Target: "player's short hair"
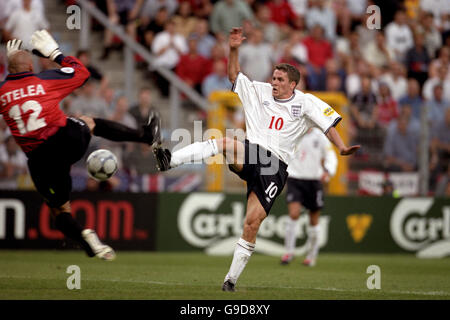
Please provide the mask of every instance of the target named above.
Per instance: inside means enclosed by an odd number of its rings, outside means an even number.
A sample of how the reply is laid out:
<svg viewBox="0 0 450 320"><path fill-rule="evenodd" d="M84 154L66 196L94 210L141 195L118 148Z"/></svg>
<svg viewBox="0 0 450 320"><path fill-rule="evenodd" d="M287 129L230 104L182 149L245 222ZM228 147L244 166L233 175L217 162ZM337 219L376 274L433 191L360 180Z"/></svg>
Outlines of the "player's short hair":
<svg viewBox="0 0 450 320"><path fill-rule="evenodd" d="M279 70L287 73L288 78L290 82L293 81L297 84L296 85L299 83L301 75L298 69L292 65L285 63L280 63L275 66L275 70Z"/></svg>

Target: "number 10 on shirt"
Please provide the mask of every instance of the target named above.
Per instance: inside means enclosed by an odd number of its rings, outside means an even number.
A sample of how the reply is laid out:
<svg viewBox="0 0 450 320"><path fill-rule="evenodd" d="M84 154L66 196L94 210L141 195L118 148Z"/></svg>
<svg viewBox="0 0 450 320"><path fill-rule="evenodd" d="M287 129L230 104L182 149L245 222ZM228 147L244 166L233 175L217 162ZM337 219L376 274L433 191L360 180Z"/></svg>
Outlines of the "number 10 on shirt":
<svg viewBox="0 0 450 320"><path fill-rule="evenodd" d="M269 129L273 129L273 125L276 130L281 130L284 124L283 118L277 118L275 116L272 116L271 121L269 127ZM276 119L275 121L275 117Z"/></svg>

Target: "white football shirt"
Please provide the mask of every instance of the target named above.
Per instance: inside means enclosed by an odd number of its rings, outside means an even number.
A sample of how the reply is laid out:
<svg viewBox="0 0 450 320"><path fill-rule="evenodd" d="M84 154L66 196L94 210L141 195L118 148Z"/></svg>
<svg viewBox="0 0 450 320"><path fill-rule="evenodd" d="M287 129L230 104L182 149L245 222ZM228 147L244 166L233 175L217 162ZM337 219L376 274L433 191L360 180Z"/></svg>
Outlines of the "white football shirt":
<svg viewBox="0 0 450 320"><path fill-rule="evenodd" d="M331 143L319 128L313 128L300 139L297 150L292 158L288 167L288 171L289 177L298 179L311 180L320 180L324 172L324 167L330 176L334 176L337 168L337 157L334 151Z"/></svg>
<svg viewBox="0 0 450 320"><path fill-rule="evenodd" d="M288 99L283 100L275 99L272 94L272 87L270 83L254 81L250 81L243 73L239 73L233 85L232 90L237 93L243 105L245 115L247 139L252 143L259 145L275 154L277 157L288 165L293 153L295 152L300 138L312 127L318 127L325 133L333 126L334 126L341 120L341 116L332 108L326 103L311 94L306 94L298 90Z"/></svg>

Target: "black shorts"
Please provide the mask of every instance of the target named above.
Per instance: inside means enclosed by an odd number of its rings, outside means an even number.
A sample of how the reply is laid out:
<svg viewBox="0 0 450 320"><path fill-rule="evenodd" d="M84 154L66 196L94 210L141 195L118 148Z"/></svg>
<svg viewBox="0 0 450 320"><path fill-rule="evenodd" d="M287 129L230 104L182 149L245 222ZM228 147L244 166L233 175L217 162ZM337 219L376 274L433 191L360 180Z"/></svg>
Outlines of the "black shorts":
<svg viewBox="0 0 450 320"><path fill-rule="evenodd" d="M265 210L268 215L275 200L282 191L286 182L288 174L287 171L287 165L277 157L271 154L271 152L256 144L251 143L246 139L244 143L245 149L245 160L243 166L243 170L239 172L236 171L233 166L229 165L230 170L238 175L242 179L247 182L247 199L253 190Z"/></svg>
<svg viewBox="0 0 450 320"><path fill-rule="evenodd" d="M296 202L300 202L304 207L313 212L319 210L323 208L323 192L322 183L318 180L307 180L291 178L287 178L287 203Z"/></svg>
<svg viewBox="0 0 450 320"><path fill-rule="evenodd" d="M91 137L90 131L86 123L81 120L68 117L66 126L61 128L53 135L31 152L27 153L28 161L28 166L31 177L38 192L43 196L50 208L57 208L69 201L72 188L72 180L70 174L71 165L81 159L85 153L89 144Z"/></svg>

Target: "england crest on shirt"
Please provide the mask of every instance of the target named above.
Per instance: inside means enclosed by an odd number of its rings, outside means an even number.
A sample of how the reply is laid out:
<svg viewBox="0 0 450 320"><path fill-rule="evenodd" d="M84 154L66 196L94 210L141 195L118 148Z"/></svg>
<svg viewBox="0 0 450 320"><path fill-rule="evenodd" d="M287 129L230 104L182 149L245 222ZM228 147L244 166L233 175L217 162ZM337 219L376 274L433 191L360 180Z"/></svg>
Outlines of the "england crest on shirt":
<svg viewBox="0 0 450 320"><path fill-rule="evenodd" d="M300 117L301 109L301 105L291 105L291 112L293 117L298 118Z"/></svg>

